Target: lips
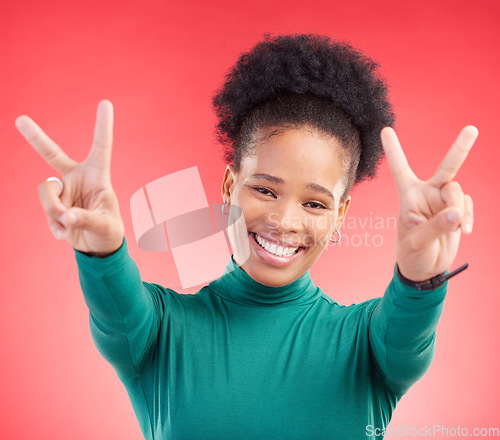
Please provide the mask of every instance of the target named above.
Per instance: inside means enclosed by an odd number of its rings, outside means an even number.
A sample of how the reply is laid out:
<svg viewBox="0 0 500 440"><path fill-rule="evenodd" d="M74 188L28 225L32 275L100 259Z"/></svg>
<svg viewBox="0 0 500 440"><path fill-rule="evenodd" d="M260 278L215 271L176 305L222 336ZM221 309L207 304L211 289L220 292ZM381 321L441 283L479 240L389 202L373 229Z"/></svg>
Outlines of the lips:
<svg viewBox="0 0 500 440"><path fill-rule="evenodd" d="M250 239L254 250L258 257L264 262L269 265L281 268L287 266L291 264L298 258L299 258L304 251L304 247L299 247L296 253L288 257L284 256L280 257L269 252L262 247L260 245L256 240L255 233L249 232Z"/></svg>

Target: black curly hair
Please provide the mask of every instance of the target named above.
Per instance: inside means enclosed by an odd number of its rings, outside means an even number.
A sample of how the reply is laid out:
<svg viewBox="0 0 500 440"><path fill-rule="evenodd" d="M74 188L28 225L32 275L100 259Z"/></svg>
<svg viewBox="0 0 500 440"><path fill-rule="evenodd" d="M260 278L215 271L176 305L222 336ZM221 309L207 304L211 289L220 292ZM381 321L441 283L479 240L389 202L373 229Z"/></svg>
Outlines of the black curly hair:
<svg viewBox="0 0 500 440"><path fill-rule="evenodd" d="M216 128L216 137L224 146L223 159L239 172L242 159L251 153L256 143L282 129L306 126L314 128L326 135L339 140L348 153L345 160L349 165L343 201L354 184L374 177L384 154L380 139L380 131L385 126L395 126L395 117L388 96L388 87L384 79L378 75L376 62L346 42L332 41L329 37L313 34L296 34L272 36L266 33L263 40L247 53L243 53L227 75L224 83L212 98L212 103L219 121Z"/></svg>

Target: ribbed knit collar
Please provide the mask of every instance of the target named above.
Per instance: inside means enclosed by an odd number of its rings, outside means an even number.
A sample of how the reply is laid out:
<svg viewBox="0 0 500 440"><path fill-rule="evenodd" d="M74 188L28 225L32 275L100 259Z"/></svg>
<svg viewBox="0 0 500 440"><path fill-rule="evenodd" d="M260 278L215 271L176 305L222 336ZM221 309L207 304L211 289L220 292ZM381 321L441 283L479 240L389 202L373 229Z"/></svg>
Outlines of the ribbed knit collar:
<svg viewBox="0 0 500 440"><path fill-rule="evenodd" d="M322 295L322 291L318 287L314 285L311 279L309 270L299 278L287 285L274 287L262 284L255 280L242 269L234 260L232 254L230 260L226 268L224 274L219 278L209 283L208 287L218 295L228 300L236 303L258 307L268 307L302 305L316 301Z"/></svg>

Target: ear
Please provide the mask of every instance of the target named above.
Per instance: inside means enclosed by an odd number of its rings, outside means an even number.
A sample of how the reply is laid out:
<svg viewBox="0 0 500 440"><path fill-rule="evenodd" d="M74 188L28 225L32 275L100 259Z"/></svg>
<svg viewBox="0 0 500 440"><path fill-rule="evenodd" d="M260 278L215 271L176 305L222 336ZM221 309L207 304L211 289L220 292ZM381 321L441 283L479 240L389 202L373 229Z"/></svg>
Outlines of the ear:
<svg viewBox="0 0 500 440"><path fill-rule="evenodd" d="M351 197L352 196L348 195L345 201L339 206L337 220L336 219L335 231L338 231L341 227L346 217L346 215L350 205Z"/></svg>
<svg viewBox="0 0 500 440"><path fill-rule="evenodd" d="M221 190L221 194L224 201L229 202L231 197L232 188L236 180L236 173L232 164L227 165L223 178Z"/></svg>

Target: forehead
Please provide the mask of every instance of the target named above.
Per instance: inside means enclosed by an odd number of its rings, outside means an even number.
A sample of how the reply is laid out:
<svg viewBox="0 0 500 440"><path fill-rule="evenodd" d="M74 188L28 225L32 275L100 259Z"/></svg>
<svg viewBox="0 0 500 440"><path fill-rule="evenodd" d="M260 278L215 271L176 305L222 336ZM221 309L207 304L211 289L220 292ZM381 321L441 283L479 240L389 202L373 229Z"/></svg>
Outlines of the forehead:
<svg viewBox="0 0 500 440"><path fill-rule="evenodd" d="M287 183L304 180L321 180L320 184L331 186L343 177L342 152L342 145L333 137L324 135L313 129L304 127L281 130L270 136L263 135L263 141L257 143L253 150L251 155L247 156L242 160L241 172L248 176L257 172L271 174L284 179Z"/></svg>

